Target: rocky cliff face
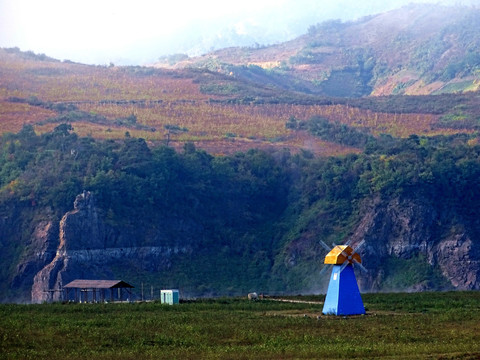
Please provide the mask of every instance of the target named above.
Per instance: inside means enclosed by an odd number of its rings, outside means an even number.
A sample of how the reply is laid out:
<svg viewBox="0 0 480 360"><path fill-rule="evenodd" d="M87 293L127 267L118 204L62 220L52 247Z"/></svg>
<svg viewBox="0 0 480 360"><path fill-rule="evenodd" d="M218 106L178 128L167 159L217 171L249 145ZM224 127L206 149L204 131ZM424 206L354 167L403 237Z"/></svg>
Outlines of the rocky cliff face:
<svg viewBox="0 0 480 360"><path fill-rule="evenodd" d="M359 216L349 238L354 249L362 240L366 241L358 251L368 272L357 271L357 279L361 290L369 292L382 291L417 291L447 289L468 290L480 290L480 253L478 246L480 223L462 218L458 209L452 209L427 195L417 193L410 196L402 196L383 198L379 196L365 200L359 210ZM328 282L328 268L319 275L327 251L318 242L317 231L304 227L300 237L287 245L285 254L281 259L289 281L296 277L297 281L307 277L310 284L304 283L305 288L314 292L325 292ZM328 243L332 242L327 238L323 238Z"/></svg>
<svg viewBox="0 0 480 360"><path fill-rule="evenodd" d="M36 225L30 238L30 242L26 244L25 250L16 269L16 272L12 282L12 287L19 288L32 287L32 276L42 269L45 265L49 263L55 258L58 245L58 223L56 223L52 220L41 220Z"/></svg>
<svg viewBox="0 0 480 360"><path fill-rule="evenodd" d="M39 302L62 299L62 286L77 278L111 278L115 276L111 266L119 267L124 266L131 261L135 261L139 267L152 271L156 271L168 268L171 256L190 251L188 246L181 247L159 246L140 246L141 240L139 236L133 238L129 232L106 225L101 219L95 206L93 195L88 192L84 192L76 197L73 210L66 213L57 227L53 222L38 225L39 230L34 233L32 242L36 244L39 249L47 248L51 250L37 260L30 258L30 262L26 261L24 266L31 266L43 262L43 266L34 276L31 296L33 302ZM57 243L56 251L52 253L52 243ZM46 241L56 236L58 241ZM49 229L54 229L47 235Z"/></svg>
<svg viewBox="0 0 480 360"><path fill-rule="evenodd" d="M462 290L480 289L480 253L474 243L474 238L477 230L460 219L454 219L448 209L441 211L433 204L434 199L421 196L413 198L394 198L388 201L382 201L379 197L365 204L362 213L364 214L353 235L353 244L358 243L361 239L365 239L366 245L361 251L366 265L370 270L369 274L361 276L361 284L365 290L378 290L384 275L382 268L387 257L397 258L406 260L414 258L420 255L420 259L425 259L430 266L438 268L444 277L455 289ZM429 289L426 284L416 284L410 290L418 290Z"/></svg>
<svg viewBox="0 0 480 360"><path fill-rule="evenodd" d="M453 234L439 242L430 260L433 264L438 263L444 276L448 279L456 289L467 290L475 289L476 290L480 289L480 253L477 246L475 246L470 235L465 232L457 234Z"/></svg>
<svg viewBox="0 0 480 360"><path fill-rule="evenodd" d="M173 265L177 255L192 254L200 249L187 238L200 234L203 230L183 224L173 224L176 242L165 240L171 236L165 234L167 227L163 224L147 231L137 228L107 224L95 206L94 196L87 192L76 196L73 210L66 213L60 221L44 219L36 223L30 241L22 256L12 286L31 286L31 301L38 302L62 299L62 293L58 291L63 285L77 278L110 279L122 277L124 269L132 269L137 272L158 277ZM455 210L440 206L430 197L417 194L411 197L402 196L383 199L379 197L365 200L360 210L360 216L351 237L353 246L365 239L365 244L359 251L368 273L359 273L358 280L362 291L393 290L385 286L391 277L402 271L391 267L392 262L403 262L434 269L442 279L442 284L458 290L480 289L480 252L477 245L480 226L478 221L465 221ZM318 277L306 278L294 269L304 267L307 262L313 260L317 269L321 255L313 245L314 241L311 237L298 239L290 244L284 259L286 267L297 286L302 286L306 289L309 281L318 282ZM424 279L414 279L417 269L414 265L405 276L412 276L408 284L395 290L418 291L432 289L432 282Z"/></svg>

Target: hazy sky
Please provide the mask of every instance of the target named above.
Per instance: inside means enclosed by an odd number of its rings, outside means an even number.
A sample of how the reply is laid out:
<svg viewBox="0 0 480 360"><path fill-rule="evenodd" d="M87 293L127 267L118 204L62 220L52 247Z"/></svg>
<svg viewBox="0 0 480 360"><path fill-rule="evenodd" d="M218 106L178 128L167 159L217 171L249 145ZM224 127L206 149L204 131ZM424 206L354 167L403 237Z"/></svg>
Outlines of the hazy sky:
<svg viewBox="0 0 480 360"><path fill-rule="evenodd" d="M67 59L87 63L107 64L111 62L118 63L139 63L151 61L163 55L179 52L187 52L192 56L210 46L230 44L243 37L244 45L263 44L287 40L305 33L309 26L330 19L350 20L400 7L413 1L409 0L251 0L232 1L224 0L81 0L0 0L0 47L19 47L22 51L30 50L63 60ZM449 4L480 5L480 0L423 0L423 2Z"/></svg>

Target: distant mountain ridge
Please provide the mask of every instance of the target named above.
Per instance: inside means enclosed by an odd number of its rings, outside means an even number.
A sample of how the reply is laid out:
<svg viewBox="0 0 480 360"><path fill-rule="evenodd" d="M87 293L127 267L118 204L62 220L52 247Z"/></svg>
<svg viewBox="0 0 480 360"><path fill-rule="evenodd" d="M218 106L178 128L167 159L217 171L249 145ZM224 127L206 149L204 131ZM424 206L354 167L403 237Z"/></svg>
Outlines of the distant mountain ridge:
<svg viewBox="0 0 480 360"><path fill-rule="evenodd" d="M199 57L189 58L184 57L167 58L153 66L178 68L193 67L206 68L259 83L302 92L329 96L354 97L373 95L420 95L475 91L480 88L480 9L471 7L450 7L434 5L417 4L350 22L328 21L310 27L307 34L290 41L270 46L224 48Z"/></svg>

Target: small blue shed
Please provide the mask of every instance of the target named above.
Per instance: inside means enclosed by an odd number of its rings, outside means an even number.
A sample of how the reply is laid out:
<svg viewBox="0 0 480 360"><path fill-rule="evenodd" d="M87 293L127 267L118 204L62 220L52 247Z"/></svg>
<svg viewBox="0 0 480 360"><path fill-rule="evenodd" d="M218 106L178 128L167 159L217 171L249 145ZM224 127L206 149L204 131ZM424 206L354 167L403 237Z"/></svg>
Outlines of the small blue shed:
<svg viewBox="0 0 480 360"><path fill-rule="evenodd" d="M161 290L161 303L163 304L167 304L171 305L175 304L179 304L179 290L175 289L172 289L168 290Z"/></svg>

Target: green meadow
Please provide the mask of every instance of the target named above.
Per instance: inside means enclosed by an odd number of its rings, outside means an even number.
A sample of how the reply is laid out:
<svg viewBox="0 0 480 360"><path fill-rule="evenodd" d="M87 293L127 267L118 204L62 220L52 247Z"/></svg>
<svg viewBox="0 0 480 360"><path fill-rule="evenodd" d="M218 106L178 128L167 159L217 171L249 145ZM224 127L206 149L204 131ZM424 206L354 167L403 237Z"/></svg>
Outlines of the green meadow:
<svg viewBox="0 0 480 360"><path fill-rule="evenodd" d="M0 305L0 359L281 359L480 359L480 292L408 293L406 294L363 294L367 315L346 317L322 316L322 303L286 303L267 299L255 302L237 298L227 298L191 301L172 306L164 305L156 302L123 304L52 304L30 305L6 304ZM301 296L290 299L321 302L324 296Z"/></svg>

